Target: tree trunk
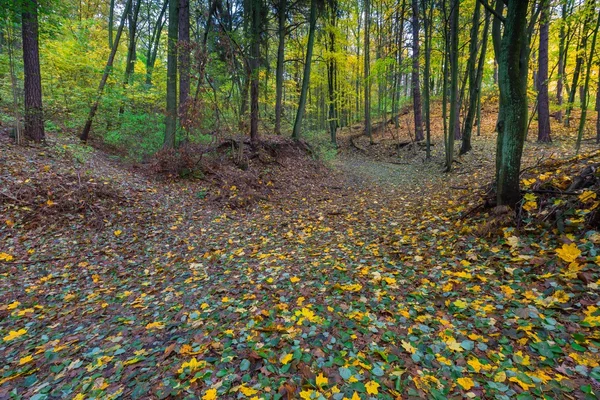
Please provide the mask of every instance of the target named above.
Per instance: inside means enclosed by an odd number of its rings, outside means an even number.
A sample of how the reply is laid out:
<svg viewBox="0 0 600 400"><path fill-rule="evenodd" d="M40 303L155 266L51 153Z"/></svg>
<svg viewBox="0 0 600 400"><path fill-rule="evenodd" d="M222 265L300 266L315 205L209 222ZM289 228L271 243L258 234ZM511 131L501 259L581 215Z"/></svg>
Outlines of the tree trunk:
<svg viewBox="0 0 600 400"><path fill-rule="evenodd" d="M576 93L581 71L583 65L585 52L587 47L588 31L595 5L595 0L588 0L585 4L585 16L582 28L580 39L578 43L577 50L576 65L573 74L572 82L568 96L568 101L565 114L564 123L567 128L570 124L570 118Z"/></svg>
<svg viewBox="0 0 600 400"><path fill-rule="evenodd" d="M540 23L539 52L538 80L537 84L538 90L538 142L551 142L548 85L548 48L549 26L549 0L543 0L541 5L542 11Z"/></svg>
<svg viewBox="0 0 600 400"><path fill-rule="evenodd" d="M305 108L309 85L313 50L314 45L316 21L317 17L317 0L311 0L310 7L309 32L307 49L302 81L302 87L296 116L294 124L292 138L295 140L299 140L301 136L302 121L305 113Z"/></svg>
<svg viewBox="0 0 600 400"><path fill-rule="evenodd" d="M38 26L38 5L37 0L28 0L23 2L22 23L22 39L24 70L24 106L25 110L24 117L25 118L24 131L25 137L37 143L45 141L42 95L42 89L39 57Z"/></svg>
<svg viewBox="0 0 600 400"><path fill-rule="evenodd" d="M597 84L596 100L595 109L597 111L596 130L596 143L599 144L600 142L600 69L599 67L598 76L599 78Z"/></svg>
<svg viewBox="0 0 600 400"><path fill-rule="evenodd" d="M287 11L287 0L279 0L277 13L278 17L278 45L277 54L276 77L276 94L275 117L275 134L280 135L281 133L281 120L283 109L282 99L283 97L283 84L284 62L285 40L285 26Z"/></svg>
<svg viewBox="0 0 600 400"><path fill-rule="evenodd" d="M128 17L128 24L129 34L128 49L126 59L126 65L124 79L123 81L124 97L126 96L127 86L131 84L135 66L136 56L136 46L137 40L136 36L137 32L137 23L142 0L137 0L133 10L129 10ZM124 105L122 101L119 111L119 115L124 113Z"/></svg>
<svg viewBox="0 0 600 400"><path fill-rule="evenodd" d="M415 140L420 141L424 140L422 114L421 96L420 87L420 80L419 76L420 72L419 53L419 11L418 0L412 0L412 6L413 10L412 19L412 30L413 28L412 41L413 52L412 75L411 80L413 100L414 117L415 131Z"/></svg>
<svg viewBox="0 0 600 400"><path fill-rule="evenodd" d="M423 21L424 27L425 59L424 82L424 106L425 118L426 140L426 158L428 161L431 157L431 132L430 109L430 90L431 68L431 46L432 34L431 30L433 5L429 3L429 11L427 8L427 2L423 0Z"/></svg>
<svg viewBox="0 0 600 400"><path fill-rule="evenodd" d="M567 6L566 1L563 1L561 9L561 22L559 37L559 48L558 71L558 78L556 88L556 96L559 109L557 112L557 119L560 123L564 119L562 118L563 92L563 83L565 72L565 53L566 31L565 27L567 14Z"/></svg>
<svg viewBox="0 0 600 400"><path fill-rule="evenodd" d="M450 88L450 120L449 125L451 130L448 134L448 141L446 157L446 171L448 172L452 170L454 151L455 130L457 125L459 108L458 89L459 78L458 73L458 30L459 0L452 0L451 3L450 26L450 67L451 71Z"/></svg>
<svg viewBox="0 0 600 400"><path fill-rule="evenodd" d="M164 14L165 16L168 5L168 0L164 0L163 6L152 31L151 38L149 42L147 51L146 56L146 84L151 86L152 82L152 75L158 51L161 33L165 23Z"/></svg>
<svg viewBox="0 0 600 400"><path fill-rule="evenodd" d="M113 32L114 18L114 14L115 0L110 0L109 9L108 30L108 45L111 50L113 47Z"/></svg>
<svg viewBox="0 0 600 400"><path fill-rule="evenodd" d="M371 93L370 64L370 29L371 21L370 0L365 0L365 19L364 54L364 97L365 129L365 133L369 138L371 145L373 142L372 130L371 123L371 105L370 101Z"/></svg>
<svg viewBox="0 0 600 400"><path fill-rule="evenodd" d="M522 151L527 131L528 115L527 93L528 61L527 13L529 4L529 0L509 0L507 6L507 12L501 44L498 64L499 68L499 79L501 118L498 122L497 155L496 183L497 189L497 204L515 207L521 198L519 177L520 173Z"/></svg>
<svg viewBox="0 0 600 400"><path fill-rule="evenodd" d="M329 42L329 59L327 63L328 79L328 88L329 106L328 115L331 143L335 146L337 146L337 136L336 136L338 124L336 117L335 104L336 104L335 93L335 72L336 68L335 55L335 31L337 15L337 1L330 1L329 4L330 19Z"/></svg>
<svg viewBox="0 0 600 400"><path fill-rule="evenodd" d="M476 0L471 30L471 36L469 50L469 59L467 65L467 73L469 80L469 103L465 119L462 142L459 155L465 154L472 149L471 140L473 123L475 118L478 94L479 89L478 85L480 70L483 66L482 62L485 57L485 49L486 43L484 43L487 39L486 31L489 27L488 25L489 21L487 12L481 48L481 53L477 67L475 69L475 64L477 59L478 35L480 23L481 3Z"/></svg>
<svg viewBox="0 0 600 400"><path fill-rule="evenodd" d="M178 25L178 9L179 4L177 0L169 0L169 7L168 43L167 64L167 83L166 106L166 112L165 125L166 127L163 148L174 148L176 139L177 117L177 57Z"/></svg>
<svg viewBox="0 0 600 400"><path fill-rule="evenodd" d="M80 141L87 142L91 128L94 116L97 111L104 87L106 83L111 70L122 33L127 14L131 6L131 0L127 0L123 14L118 28L115 37L114 43L106 65L97 91L97 95L95 101L90 109L86 123L80 135Z"/></svg>
<svg viewBox="0 0 600 400"><path fill-rule="evenodd" d="M586 120L588 104L588 93L589 85L591 74L591 68L594 60L597 37L598 31L600 27L600 13L599 11L596 25L593 34L591 47L589 56L587 57L587 61L585 81L583 89L583 93L581 97L581 114L576 145L576 153L578 153L580 148L583 135L583 131Z"/></svg>
<svg viewBox="0 0 600 400"><path fill-rule="evenodd" d="M183 129L187 130L191 122L188 115L189 105L190 81L190 17L189 0L179 0L178 20L178 32L179 78L179 113L180 123Z"/></svg>

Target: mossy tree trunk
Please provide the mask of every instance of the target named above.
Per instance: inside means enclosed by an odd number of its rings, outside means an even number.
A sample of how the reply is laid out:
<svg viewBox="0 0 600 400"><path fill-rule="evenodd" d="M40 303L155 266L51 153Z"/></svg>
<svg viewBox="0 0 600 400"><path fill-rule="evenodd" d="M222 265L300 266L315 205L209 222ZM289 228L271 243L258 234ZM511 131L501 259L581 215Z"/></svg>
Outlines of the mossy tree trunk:
<svg viewBox="0 0 600 400"><path fill-rule="evenodd" d="M521 200L519 179L523 147L527 132L528 116L527 84L528 72L528 57L527 16L529 0L508 0L507 5L507 14L505 20L498 61L498 75L500 94L500 118L498 123L496 181L497 197L497 204L514 207Z"/></svg>

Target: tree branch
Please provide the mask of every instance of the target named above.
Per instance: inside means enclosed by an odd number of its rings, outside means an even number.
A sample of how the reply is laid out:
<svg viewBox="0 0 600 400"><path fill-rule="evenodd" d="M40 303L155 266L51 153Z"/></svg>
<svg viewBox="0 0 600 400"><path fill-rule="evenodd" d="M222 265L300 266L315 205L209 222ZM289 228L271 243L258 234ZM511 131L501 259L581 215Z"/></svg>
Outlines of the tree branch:
<svg viewBox="0 0 600 400"><path fill-rule="evenodd" d="M505 23L505 19L503 16L496 12L496 10L491 7L487 2L486 0L478 0L486 9L503 23Z"/></svg>

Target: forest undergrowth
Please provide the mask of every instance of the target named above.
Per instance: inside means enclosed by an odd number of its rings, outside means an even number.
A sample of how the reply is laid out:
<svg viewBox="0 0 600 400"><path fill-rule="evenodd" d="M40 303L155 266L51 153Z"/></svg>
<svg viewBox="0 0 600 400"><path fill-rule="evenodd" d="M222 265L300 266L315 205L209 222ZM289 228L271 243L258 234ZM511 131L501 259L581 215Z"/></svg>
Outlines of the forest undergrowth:
<svg viewBox="0 0 600 400"><path fill-rule="evenodd" d="M3 134L0 161L0 357L0 398L249 398L253 399L372 398L596 398L600 390L600 337L598 229L597 169L600 155L588 141L579 156L573 157L574 132L560 134L563 139L548 146L527 142L522 180L526 192L518 214L484 207L494 169L493 117L490 111L472 152L458 159L453 174L442 175L443 141L434 136L433 161L424 161L424 150L416 144L400 147L392 129L378 134L375 146L355 136L360 127L341 132L338 158L326 167L300 150L264 154L217 169L210 163L193 179L180 179L155 169L151 175L139 167L122 165L103 152L53 137L47 147L15 148ZM222 154L232 160L239 148L233 147Z"/></svg>

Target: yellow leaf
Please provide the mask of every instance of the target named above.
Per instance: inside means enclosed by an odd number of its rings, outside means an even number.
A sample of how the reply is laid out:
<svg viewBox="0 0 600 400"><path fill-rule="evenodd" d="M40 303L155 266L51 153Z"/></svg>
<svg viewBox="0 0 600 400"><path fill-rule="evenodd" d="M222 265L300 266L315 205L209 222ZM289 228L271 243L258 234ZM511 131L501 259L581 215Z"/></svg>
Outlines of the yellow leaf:
<svg viewBox="0 0 600 400"><path fill-rule="evenodd" d="M1 252L0 253L0 261L4 261L8 262L13 260L15 258L11 255L7 253Z"/></svg>
<svg viewBox="0 0 600 400"><path fill-rule="evenodd" d="M32 361L33 360L33 356L29 355L25 357L24 357L19 360L19 365L23 365Z"/></svg>
<svg viewBox="0 0 600 400"><path fill-rule="evenodd" d="M151 329L162 329L164 328L164 324L162 322L156 321L157 322L153 322L146 325L146 329L150 330Z"/></svg>
<svg viewBox="0 0 600 400"><path fill-rule="evenodd" d="M569 244L563 244L562 248L556 249L556 253L558 257L568 263L574 262L581 254L581 252L575 243L571 243Z"/></svg>
<svg viewBox="0 0 600 400"><path fill-rule="evenodd" d="M462 377L457 379L457 382L463 389L468 390L474 387L474 381L470 378L466 378Z"/></svg>
<svg viewBox="0 0 600 400"><path fill-rule="evenodd" d="M323 386L328 384L328 378L326 377L324 377L323 373L320 373L316 378L316 386L319 387Z"/></svg>
<svg viewBox="0 0 600 400"><path fill-rule="evenodd" d="M496 374L494 377L494 381L497 382L504 382L506 379L506 373L503 371L501 371L497 373Z"/></svg>
<svg viewBox="0 0 600 400"><path fill-rule="evenodd" d="M402 340L401 343L402 347L408 352L411 354L413 354L416 352L416 348L409 342Z"/></svg>
<svg viewBox="0 0 600 400"><path fill-rule="evenodd" d="M7 306L7 310L11 310L17 308L21 303L19 301L15 301Z"/></svg>
<svg viewBox="0 0 600 400"><path fill-rule="evenodd" d="M291 277L290 280L292 283L296 283L300 281L301 279L299 277L295 276L293 277Z"/></svg>
<svg viewBox="0 0 600 400"><path fill-rule="evenodd" d="M467 363L468 365L472 367L475 372L479 373L482 367L482 365L478 359L474 358L471 358Z"/></svg>
<svg viewBox="0 0 600 400"><path fill-rule="evenodd" d="M597 197L596 193L592 191L586 190L580 195L578 197L581 202L586 202L590 200L594 199Z"/></svg>
<svg viewBox="0 0 600 400"><path fill-rule="evenodd" d="M25 329L20 329L16 331L10 331L8 335L3 338L3 339L5 342L10 341L23 335L27 333L27 330Z"/></svg>
<svg viewBox="0 0 600 400"><path fill-rule="evenodd" d="M365 384L365 386L366 390L368 394L372 394L374 395L378 394L378 388L380 387L379 383L378 383L374 381L371 381Z"/></svg>
<svg viewBox="0 0 600 400"><path fill-rule="evenodd" d="M305 400L310 400L313 393L318 393L312 390L304 390L299 393L300 397Z"/></svg>
<svg viewBox="0 0 600 400"><path fill-rule="evenodd" d="M114 235L118 237L119 236L123 233L122 232L121 230L115 230L114 233Z"/></svg>
<svg viewBox="0 0 600 400"><path fill-rule="evenodd" d="M453 304L455 306L458 308L466 308L468 305L469 304L464 301L459 299L459 300L454 301Z"/></svg>
<svg viewBox="0 0 600 400"><path fill-rule="evenodd" d="M281 363L284 365L288 364L293 358L293 354L289 353L287 354L286 354L280 358Z"/></svg>
<svg viewBox="0 0 600 400"><path fill-rule="evenodd" d="M210 389L205 392L206 393L202 396L202 400L216 400L217 398L217 390L215 389Z"/></svg>
<svg viewBox="0 0 600 400"><path fill-rule="evenodd" d="M189 362L184 362L181 367L178 371L178 373L182 373L184 372L187 367L191 373L206 366L206 362L203 360L198 361L194 356Z"/></svg>
<svg viewBox="0 0 600 400"><path fill-rule="evenodd" d="M240 392L241 392L247 397L251 396L259 392L253 388L247 387L244 385L243 385L239 387Z"/></svg>

